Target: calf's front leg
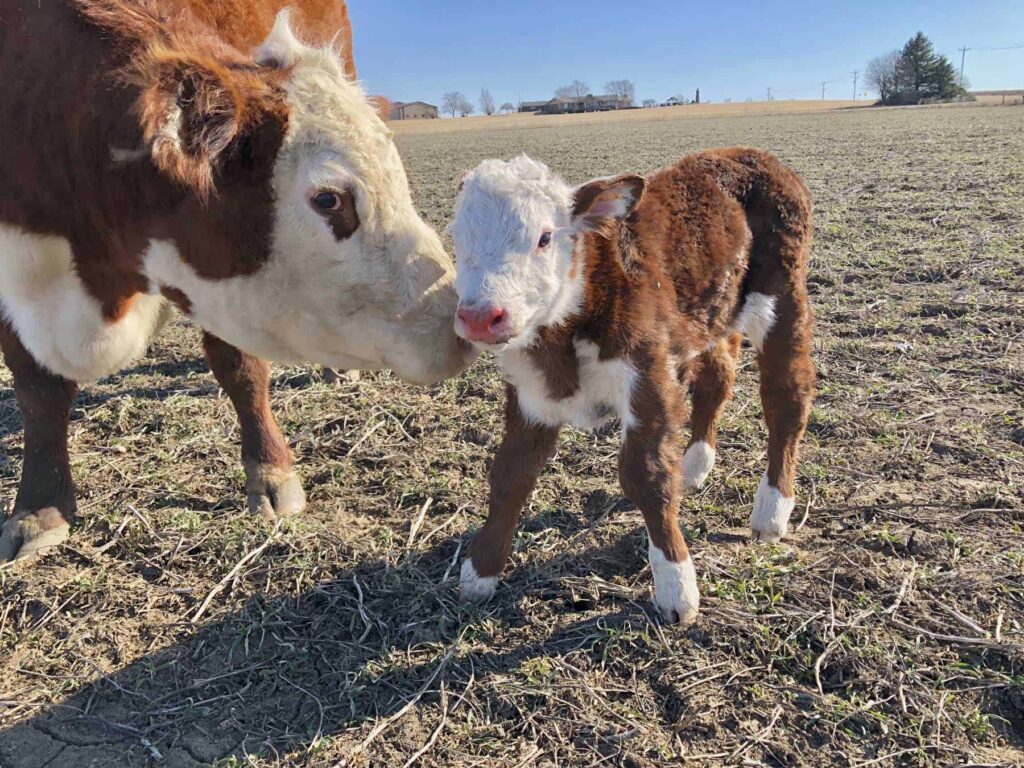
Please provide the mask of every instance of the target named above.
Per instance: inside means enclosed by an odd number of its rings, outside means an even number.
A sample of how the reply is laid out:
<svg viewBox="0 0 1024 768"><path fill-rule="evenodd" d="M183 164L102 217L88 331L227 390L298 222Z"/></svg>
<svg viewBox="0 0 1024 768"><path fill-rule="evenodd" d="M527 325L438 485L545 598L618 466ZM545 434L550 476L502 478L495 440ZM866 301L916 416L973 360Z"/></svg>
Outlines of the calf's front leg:
<svg viewBox="0 0 1024 768"><path fill-rule="evenodd" d="M232 402L240 422L243 461L247 478L246 489L250 511L268 520L299 514L304 508L307 501L300 480L292 468L292 455L270 409L269 388L270 368L265 361L241 351L209 333L204 332L203 343L207 361L215 377Z"/></svg>
<svg viewBox="0 0 1024 768"><path fill-rule="evenodd" d="M461 574L461 596L463 600L485 601L494 594L499 576L510 556L515 532L521 519L523 509L543 468L556 451L559 428L528 422L522 414L514 388L508 385L506 401L506 433L489 474L490 488L488 518L471 543L470 554L463 563Z"/></svg>
<svg viewBox="0 0 1024 768"><path fill-rule="evenodd" d="M0 320L0 342L6 362L13 375L15 392L24 425L24 455L21 477L12 515L3 523L0 535L0 563L37 557L67 539L76 510L75 488L70 469L67 445L70 407L77 392L77 384L43 369L25 348L13 330Z"/></svg>
<svg viewBox="0 0 1024 768"><path fill-rule="evenodd" d="M684 390L675 382L654 382L644 378L638 385L632 399L634 420L632 426L627 427L620 458L620 481L626 494L643 514L649 538L649 560L655 588L655 604L666 621L687 624L695 621L699 608L699 593L695 570L678 523L681 479L679 433L685 414Z"/></svg>

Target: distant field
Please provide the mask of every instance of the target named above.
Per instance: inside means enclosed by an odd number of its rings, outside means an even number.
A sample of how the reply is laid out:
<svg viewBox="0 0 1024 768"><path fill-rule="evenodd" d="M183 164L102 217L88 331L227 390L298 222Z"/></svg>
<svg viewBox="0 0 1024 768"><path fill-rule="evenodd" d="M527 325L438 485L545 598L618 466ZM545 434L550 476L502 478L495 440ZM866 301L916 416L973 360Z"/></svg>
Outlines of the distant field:
<svg viewBox="0 0 1024 768"><path fill-rule="evenodd" d="M831 100L808 100L737 103L717 103L566 115L543 115L514 113L510 115L480 116L452 119L394 121L389 124L397 134L415 134L471 130L495 131L519 128L555 128L572 126L661 121L675 121L693 118L753 115L775 115L817 112L853 106L868 106L869 101Z"/></svg>
<svg viewBox="0 0 1024 768"><path fill-rule="evenodd" d="M459 174L483 158L529 151L574 182L621 171L647 172L692 150L740 143L768 147L804 174L815 198L816 240L811 273L820 386L803 452L793 538L778 546L750 546L747 520L765 458L765 434L749 350L720 432L720 460L705 489L684 501L680 514L700 578L703 614L688 630L661 624L649 604L651 583L641 518L616 484L617 428L591 435L567 431L528 509L506 580L488 606L462 606L456 598L460 559L485 510L487 466L500 438L502 384L489 358L458 379L424 391L377 373L357 384L327 385L313 367L275 367L273 404L309 490L309 513L276 531L247 516L235 415L200 359L197 331L180 321L125 376L86 389L72 413L71 454L81 493L81 522L69 544L33 570L0 570L0 768L351 766L361 768L648 768L734 766L882 768L1024 766L1024 108L964 107L715 115L740 104L565 118L520 117L396 125L417 205L434 227L450 222ZM13 498L21 460L21 424L7 371L0 366L0 498ZM189 620L209 595L209 608L197 625Z"/></svg>

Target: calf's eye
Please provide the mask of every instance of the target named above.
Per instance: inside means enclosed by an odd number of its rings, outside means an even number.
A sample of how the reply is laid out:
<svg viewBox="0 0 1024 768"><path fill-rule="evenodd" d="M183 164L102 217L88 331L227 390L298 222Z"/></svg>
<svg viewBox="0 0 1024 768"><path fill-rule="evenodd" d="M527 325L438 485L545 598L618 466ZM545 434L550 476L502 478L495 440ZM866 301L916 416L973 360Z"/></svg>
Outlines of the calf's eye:
<svg viewBox="0 0 1024 768"><path fill-rule="evenodd" d="M544 249L550 244L552 236L552 232L544 232L541 236L538 245L538 249Z"/></svg>

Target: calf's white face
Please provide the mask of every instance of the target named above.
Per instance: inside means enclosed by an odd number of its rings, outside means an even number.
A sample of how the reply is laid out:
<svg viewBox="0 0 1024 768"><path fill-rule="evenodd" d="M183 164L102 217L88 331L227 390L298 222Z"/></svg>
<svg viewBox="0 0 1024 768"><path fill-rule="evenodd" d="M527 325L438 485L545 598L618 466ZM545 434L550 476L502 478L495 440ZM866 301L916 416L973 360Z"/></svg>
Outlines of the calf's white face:
<svg viewBox="0 0 1024 768"><path fill-rule="evenodd" d="M486 160L463 178L451 230L455 246L457 274L455 285L459 300L455 332L482 348L529 348L541 328L562 323L581 307L584 296L584 271L581 234L602 228L610 220L627 216L641 197L645 181L641 177L627 176L595 180L573 190L543 164L523 155L509 161Z"/></svg>

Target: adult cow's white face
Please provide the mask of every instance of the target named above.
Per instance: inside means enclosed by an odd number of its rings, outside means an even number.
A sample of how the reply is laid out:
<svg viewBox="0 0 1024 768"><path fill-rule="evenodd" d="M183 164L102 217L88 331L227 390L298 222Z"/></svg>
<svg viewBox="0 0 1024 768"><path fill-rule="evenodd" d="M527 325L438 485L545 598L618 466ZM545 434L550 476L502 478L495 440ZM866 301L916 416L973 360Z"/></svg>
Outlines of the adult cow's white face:
<svg viewBox="0 0 1024 768"><path fill-rule="evenodd" d="M643 179L635 176L599 179L572 190L545 166L524 154L509 161L486 160L463 178L451 230L455 246L457 267L456 290L460 301L455 323L457 334L483 348L526 348L535 340L539 328L559 324L579 308L584 296L584 266L580 234L601 228L609 219L623 217L633 208L643 190Z"/></svg>
<svg viewBox="0 0 1024 768"><path fill-rule="evenodd" d="M246 351L277 361L313 361L337 367L370 370L388 368L411 382L428 383L458 374L474 357L450 326L456 303L452 266L437 235L414 210L403 166L388 130L359 86L345 78L341 61L333 50L309 48L296 39L289 28L287 13L281 14L269 39L254 53L257 63L278 69L288 120L272 165L272 223L267 261L255 272L214 280L206 279L176 253L173 243L153 242L144 262L149 280L176 288L187 296L193 318L203 327Z"/></svg>

